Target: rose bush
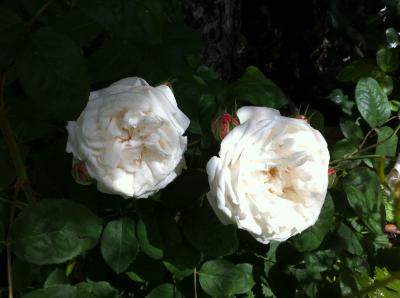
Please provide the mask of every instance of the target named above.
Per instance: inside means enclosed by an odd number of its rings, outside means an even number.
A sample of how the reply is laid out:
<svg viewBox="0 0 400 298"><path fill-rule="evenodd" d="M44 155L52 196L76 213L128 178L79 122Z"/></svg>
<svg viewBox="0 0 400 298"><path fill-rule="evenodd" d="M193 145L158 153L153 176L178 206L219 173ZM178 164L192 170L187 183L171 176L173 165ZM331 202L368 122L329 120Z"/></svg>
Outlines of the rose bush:
<svg viewBox="0 0 400 298"><path fill-rule="evenodd" d="M145 198L168 185L173 179L179 175L185 164L183 154L186 149L187 139L183 134L189 125L189 120L179 109L171 89L165 85L154 87L149 86L143 79L134 77L121 80L104 89L91 92L87 106L76 121L68 122L67 128L69 135L66 151L73 154L75 158L85 163L89 176L97 181L97 186L100 191L112 194L117 194L127 197Z"/></svg>
<svg viewBox="0 0 400 298"><path fill-rule="evenodd" d="M210 191L207 196L212 207L222 222L226 224L232 223L243 229L248 230L259 242L268 243L272 240L283 241L313 225L318 217L327 192L329 154L325 140L319 132L313 128L304 120L281 117L278 110L262 107L243 107L236 111L241 124L232 130L222 141L219 156L211 158L207 165L207 172L209 177Z"/></svg>

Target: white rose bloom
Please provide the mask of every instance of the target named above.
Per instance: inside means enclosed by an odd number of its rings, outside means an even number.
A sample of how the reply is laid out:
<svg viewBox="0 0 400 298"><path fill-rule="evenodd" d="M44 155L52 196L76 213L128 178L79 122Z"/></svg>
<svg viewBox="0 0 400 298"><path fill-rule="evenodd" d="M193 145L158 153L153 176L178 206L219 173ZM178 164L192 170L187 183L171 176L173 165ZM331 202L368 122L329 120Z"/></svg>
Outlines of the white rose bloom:
<svg viewBox="0 0 400 298"><path fill-rule="evenodd" d="M209 202L219 218L225 224L235 224L241 229L249 231L257 241L267 244L272 240L284 241L290 237L301 232L315 223L319 215L326 196L328 184L328 175L329 153L326 142L320 133L303 120L284 117L277 110L263 107L243 107L236 111L241 124L233 129L222 141L219 156L211 158L207 165L207 170L210 187L210 191L207 195Z"/></svg>
<svg viewBox="0 0 400 298"><path fill-rule="evenodd" d="M106 88L90 93L88 104L79 117L77 121L68 122L67 128L69 135L66 151L72 153L76 159L84 161L89 175L97 181L98 189L104 193L117 194L127 197L146 198L167 185L180 174L185 164L183 155L187 145L187 139L183 134L189 125L189 120L178 107L171 89L165 85L151 88L143 79L133 77L120 80Z"/></svg>
<svg viewBox="0 0 400 298"><path fill-rule="evenodd" d="M399 187L397 186L400 181L400 153L397 158L396 162L392 169L389 173L387 177L387 181L389 186L392 190L395 190Z"/></svg>

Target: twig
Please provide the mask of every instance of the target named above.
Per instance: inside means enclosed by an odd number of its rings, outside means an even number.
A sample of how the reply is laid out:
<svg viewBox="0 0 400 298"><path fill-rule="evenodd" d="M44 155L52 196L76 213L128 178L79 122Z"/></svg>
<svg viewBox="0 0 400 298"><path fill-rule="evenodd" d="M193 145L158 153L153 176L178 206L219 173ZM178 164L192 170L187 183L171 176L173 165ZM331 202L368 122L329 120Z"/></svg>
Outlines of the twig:
<svg viewBox="0 0 400 298"><path fill-rule="evenodd" d="M5 198L0 198L0 201L10 204L11 204L15 203L16 205L16 207L21 208L21 209L27 206L28 205L22 202L15 202L11 200L3 199Z"/></svg>
<svg viewBox="0 0 400 298"><path fill-rule="evenodd" d="M36 13L29 22L28 24L28 28L29 30L31 29L33 25L40 16L44 13L47 8L51 3L54 0L46 0L42 6Z"/></svg>
<svg viewBox="0 0 400 298"><path fill-rule="evenodd" d="M330 165L333 165L343 161L354 159L360 159L355 156L354 155L362 153L377 147L378 146L384 143L389 140L395 135L397 134L400 129L400 123L395 129L391 135L387 138L375 144L368 146L364 148L360 148L356 150L347 156L343 158L335 160L330 162ZM365 158L369 157L374 158L374 154L370 156L366 155L362 157L361 158Z"/></svg>
<svg viewBox="0 0 400 298"><path fill-rule="evenodd" d="M4 95L5 77L0 73L0 130L3 136L6 147L7 147L15 169L17 178L17 184L20 186L26 197L30 201L34 201L33 192L31 186L21 155L20 151L15 138L13 134L12 128L6 114L6 111L4 101Z"/></svg>
<svg viewBox="0 0 400 298"><path fill-rule="evenodd" d="M13 298L13 286L12 265L12 229L14 220L16 203L19 191L18 185L14 193L13 200L13 204L12 202L9 218L9 225L8 229L6 242L7 264L7 270L8 290L8 296L9 298Z"/></svg>
<svg viewBox="0 0 400 298"><path fill-rule="evenodd" d="M195 266L193 274L194 282L194 298L197 298L197 270Z"/></svg>
<svg viewBox="0 0 400 298"><path fill-rule="evenodd" d="M361 149L365 144L367 140L372 133L378 131L376 130L378 129L374 128L370 130L369 130L361 143L358 149L361 150Z"/></svg>

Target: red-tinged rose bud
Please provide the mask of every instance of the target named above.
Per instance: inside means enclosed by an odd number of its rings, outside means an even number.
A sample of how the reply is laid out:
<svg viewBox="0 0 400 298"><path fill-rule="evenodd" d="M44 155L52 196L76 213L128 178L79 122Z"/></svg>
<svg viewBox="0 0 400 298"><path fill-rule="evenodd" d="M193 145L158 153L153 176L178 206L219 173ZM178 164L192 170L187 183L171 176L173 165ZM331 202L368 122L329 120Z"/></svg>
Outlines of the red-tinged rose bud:
<svg viewBox="0 0 400 298"><path fill-rule="evenodd" d="M93 182L90 176L89 175L85 162L81 160L75 159L73 159L72 174L72 175L77 183L83 185L88 185L92 183Z"/></svg>
<svg viewBox="0 0 400 298"><path fill-rule="evenodd" d="M228 133L235 127L239 125L240 125L239 120L235 117L231 115L228 113L223 113L221 116L216 119L212 125L212 130L216 139L219 141L223 140Z"/></svg>
<svg viewBox="0 0 400 298"><path fill-rule="evenodd" d="M298 119L308 121L307 117L304 115L298 115L294 118Z"/></svg>
<svg viewBox="0 0 400 298"><path fill-rule="evenodd" d="M336 180L336 170L333 168L329 168L328 171L328 188L332 188L335 184Z"/></svg>

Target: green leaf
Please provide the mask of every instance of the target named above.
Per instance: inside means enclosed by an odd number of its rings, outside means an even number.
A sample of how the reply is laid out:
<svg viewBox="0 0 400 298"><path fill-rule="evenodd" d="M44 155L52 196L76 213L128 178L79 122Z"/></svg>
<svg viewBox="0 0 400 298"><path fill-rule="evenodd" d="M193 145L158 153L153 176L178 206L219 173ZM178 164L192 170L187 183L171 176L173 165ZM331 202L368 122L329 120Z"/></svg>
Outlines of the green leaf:
<svg viewBox="0 0 400 298"><path fill-rule="evenodd" d="M378 66L386 73L395 71L398 68L399 64L399 59L398 52L397 50L392 48L382 47L377 51L376 58Z"/></svg>
<svg viewBox="0 0 400 298"><path fill-rule="evenodd" d="M13 245L14 253L22 259L35 264L52 264L61 263L71 259L95 246L102 230L101 224L101 220L84 206L71 201L59 199L51 199L47 200L42 200L32 204L21 212L15 221L13 228Z"/></svg>
<svg viewBox="0 0 400 298"><path fill-rule="evenodd" d="M166 283L161 285L160 285L155 288L147 295L146 294L146 298L158 298L162 297L165 298L182 298L184 297L179 291L173 284Z"/></svg>
<svg viewBox="0 0 400 298"><path fill-rule="evenodd" d="M379 155L383 155L391 157L394 157L396 154L398 139L397 135L395 134L393 129L389 127L385 126L386 127L381 127L378 131L378 136L377 143L382 143L378 145L377 145L375 153Z"/></svg>
<svg viewBox="0 0 400 298"><path fill-rule="evenodd" d="M355 255L362 256L364 255L364 250L355 232L350 228L346 225L342 223L339 227L337 233L341 240L344 249L350 253Z"/></svg>
<svg viewBox="0 0 400 298"><path fill-rule="evenodd" d="M183 243L176 247L174 253L169 253L163 262L164 266L173 274L176 279L182 279L192 274L196 266L197 268L199 261L200 263L201 256L200 252L199 252L189 245Z"/></svg>
<svg viewBox="0 0 400 298"><path fill-rule="evenodd" d="M55 286L36 290L24 295L22 298L77 298L77 291L75 287L68 285L58 285L60 286Z"/></svg>
<svg viewBox="0 0 400 298"><path fill-rule="evenodd" d="M92 41L101 33L102 27L91 18L87 16L81 11L77 9L72 9L65 14L61 17L56 19L51 26L54 30L65 34L79 45L82 46L89 46Z"/></svg>
<svg viewBox="0 0 400 298"><path fill-rule="evenodd" d="M0 49L1 47L0 56L0 69L2 69L11 63L14 59L19 51L22 42L24 37L27 33L27 28L22 19L17 15L12 12L6 9L0 8Z"/></svg>
<svg viewBox="0 0 400 298"><path fill-rule="evenodd" d="M314 128L318 130L321 134L325 136L326 133L325 128L325 119L324 115L320 112L316 110L311 110L310 113L309 124Z"/></svg>
<svg viewBox="0 0 400 298"><path fill-rule="evenodd" d="M185 171L185 175L181 175L178 177L162 191L160 200L163 205L167 208L177 210L179 211L189 209L197 209L200 198L204 193L208 191L209 187L207 175L203 169L195 169L193 170L189 169ZM210 121L208 124L208 128L210 131Z"/></svg>
<svg viewBox="0 0 400 298"><path fill-rule="evenodd" d="M223 225L212 210L208 202L204 201L202 206L194 209L184 217L182 224L184 233L186 237L193 246L203 253L212 257L228 255L234 253L238 248L238 242L236 228L231 225Z"/></svg>
<svg viewBox="0 0 400 298"><path fill-rule="evenodd" d="M139 249L138 243L135 234L135 222L129 218L122 218L122 219L109 222L104 229L101 241L101 253L107 264L118 274L126 270L136 257Z"/></svg>
<svg viewBox="0 0 400 298"><path fill-rule="evenodd" d="M155 44L161 41L163 26L165 17L162 8L161 0L151 0L145 1L137 0L133 1L127 0L116 0L111 2L103 0L87 0L79 2L79 6L83 12L92 18L97 22L102 25L112 34L117 37L124 39L133 40L138 43L147 44Z"/></svg>
<svg viewBox="0 0 400 298"><path fill-rule="evenodd" d="M117 298L118 294L116 290L112 288L108 282L82 282L75 286L65 285L58 285L36 290L29 293L23 296L23 298Z"/></svg>
<svg viewBox="0 0 400 298"><path fill-rule="evenodd" d="M323 240L325 236L331 228L334 217L334 204L331 196L328 192L324 204L322 208L321 213L316 223L312 226L307 229L300 234L293 237L291 239L293 245L297 250L301 252L314 250L319 247Z"/></svg>
<svg viewBox="0 0 400 298"><path fill-rule="evenodd" d="M132 76L137 73L138 65L141 60L141 53L137 47L128 42L121 42L113 40L105 43L94 52L88 59L88 65L92 80L92 82L97 83L113 82L122 78Z"/></svg>
<svg viewBox="0 0 400 298"><path fill-rule="evenodd" d="M356 144L352 141L346 139L342 139L344 140L341 140L335 144L333 146L331 150L331 159L334 160L340 159L354 152L357 148Z"/></svg>
<svg viewBox="0 0 400 298"><path fill-rule="evenodd" d="M390 108L390 104L386 95L375 79L368 77L366 78L361 78L357 84L355 94L356 99L357 107L361 115L372 128L382 125L390 116L391 111Z"/></svg>
<svg viewBox="0 0 400 298"><path fill-rule="evenodd" d="M228 93L232 101L236 101L244 103L250 103L256 106L264 106L274 108L278 108L287 104L288 102L286 97L282 91L277 85L267 78L264 75L257 67L249 66L242 77L230 86Z"/></svg>
<svg viewBox="0 0 400 298"><path fill-rule="evenodd" d="M147 255L155 259L168 258L176 255L177 250L181 248L182 244L182 236L179 228L173 217L165 210L160 208L157 205L150 201L139 200L137 203L141 220L139 220L137 227L137 235L141 249Z"/></svg>
<svg viewBox="0 0 400 298"><path fill-rule="evenodd" d="M21 84L24 90L31 99L44 111L50 116L59 121L67 120L76 118L80 113L87 102L89 94L89 80L85 62L83 58L81 49L74 44L71 40L63 35L44 30L39 30L29 36L24 45L24 49L18 56L16 62L17 73ZM35 75L32 75L32 69L35 69Z"/></svg>
<svg viewBox="0 0 400 298"><path fill-rule="evenodd" d="M160 259L162 258L164 254L162 249L156 246L151 244L150 240L151 236L148 234L151 234L150 229L142 220L139 220L137 226L137 235L140 246L144 253L145 253L149 256L155 259Z"/></svg>
<svg viewBox="0 0 400 298"><path fill-rule="evenodd" d="M370 76L375 77L375 75L380 71L373 60L364 59L360 59L362 60L357 60L346 66L340 71L337 77L338 80L342 82L355 82L359 81L362 77L366 77Z"/></svg>
<svg viewBox="0 0 400 298"><path fill-rule="evenodd" d="M153 259L149 257L143 253L139 253L132 265L128 269L126 273L130 279L134 281L141 282L151 282L162 281L164 277L167 272L165 268L161 262Z"/></svg>
<svg viewBox="0 0 400 298"><path fill-rule="evenodd" d="M68 284L68 279L64 271L58 268L56 268L49 274L44 284L44 288L52 287L52 286Z"/></svg>
<svg viewBox="0 0 400 298"><path fill-rule="evenodd" d="M223 259L214 259L204 263L199 271L199 282L203 290L208 294L214 296L226 296L245 293L251 290L255 283L252 276L252 270L249 271L251 265L235 265Z"/></svg>
<svg viewBox="0 0 400 298"><path fill-rule="evenodd" d="M345 95L341 89L334 89L328 96L329 99L336 104L339 105L344 113L350 116L352 115L352 108L353 108L355 104L354 102L349 100L347 95Z"/></svg>
<svg viewBox="0 0 400 298"><path fill-rule="evenodd" d="M394 84L393 80L391 76L383 73L380 73L374 77L377 81L387 96L391 95L391 94L393 90Z"/></svg>
<svg viewBox="0 0 400 298"><path fill-rule="evenodd" d="M116 289L112 288L110 284L109 283L104 281L99 281L101 282L83 282L76 285L77 293L76 298L116 298L120 296L118 296L118 292Z"/></svg>
<svg viewBox="0 0 400 298"><path fill-rule="evenodd" d="M360 126L356 124L353 120L349 119L342 118L340 121L339 125L342 132L346 139L357 142L362 140L364 138L364 134Z"/></svg>
<svg viewBox="0 0 400 298"><path fill-rule="evenodd" d="M385 30L386 39L388 44L389 49L390 48L395 48L400 44L398 36L398 34L395 28L391 27Z"/></svg>
<svg viewBox="0 0 400 298"><path fill-rule="evenodd" d="M384 217L385 213L383 203L382 190L378 178L374 172L367 168L359 167L349 172L349 173L343 180L343 187L350 205L355 212L371 231L378 235L383 233Z"/></svg>

